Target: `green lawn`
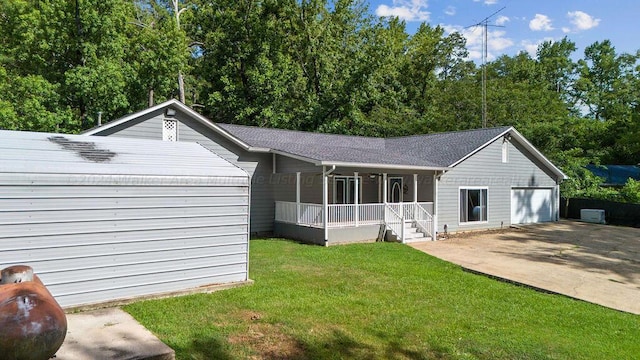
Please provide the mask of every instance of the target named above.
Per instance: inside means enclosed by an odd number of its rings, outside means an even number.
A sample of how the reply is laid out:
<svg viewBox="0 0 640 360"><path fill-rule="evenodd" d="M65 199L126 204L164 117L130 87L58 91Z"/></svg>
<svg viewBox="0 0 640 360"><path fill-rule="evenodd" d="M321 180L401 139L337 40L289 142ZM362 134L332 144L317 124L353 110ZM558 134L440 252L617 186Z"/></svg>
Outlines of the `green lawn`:
<svg viewBox="0 0 640 360"><path fill-rule="evenodd" d="M550 295L465 272L458 267L431 257L407 246L391 243L360 244L325 248L272 239L251 241L250 275L256 284L220 292L141 302L129 305L124 308L174 350L178 359L549 359L637 359L640 354L640 317L555 295Z"/></svg>

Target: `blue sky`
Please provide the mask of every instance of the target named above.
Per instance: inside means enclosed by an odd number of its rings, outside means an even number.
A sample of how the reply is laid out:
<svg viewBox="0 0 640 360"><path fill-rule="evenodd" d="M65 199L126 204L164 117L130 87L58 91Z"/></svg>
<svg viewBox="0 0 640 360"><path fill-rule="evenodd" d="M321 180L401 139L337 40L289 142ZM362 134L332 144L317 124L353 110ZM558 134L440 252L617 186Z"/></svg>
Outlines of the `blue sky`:
<svg viewBox="0 0 640 360"><path fill-rule="evenodd" d="M488 28L488 60L490 61L503 54L513 55L521 51L528 51L533 57L539 43L548 40L559 40L566 36L577 45L577 50L574 54L574 58L582 58L586 47L597 41L609 39L615 47L618 53L634 53L640 49L640 0L368 0L370 11L379 16L397 16L406 21L408 32L413 33L422 22L426 22L433 26L442 25L448 32L457 31L467 37L467 46L471 59L477 61L482 58L482 37L483 31L481 27L468 27L481 21L501 8L505 8L491 18L489 24L504 26Z"/></svg>

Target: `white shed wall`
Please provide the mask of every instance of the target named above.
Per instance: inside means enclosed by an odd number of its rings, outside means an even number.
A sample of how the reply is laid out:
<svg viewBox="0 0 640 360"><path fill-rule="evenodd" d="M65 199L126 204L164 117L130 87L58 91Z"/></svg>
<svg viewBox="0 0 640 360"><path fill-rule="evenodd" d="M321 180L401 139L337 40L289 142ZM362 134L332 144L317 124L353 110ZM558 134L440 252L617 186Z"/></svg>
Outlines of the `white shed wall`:
<svg viewBox="0 0 640 360"><path fill-rule="evenodd" d="M59 167L58 173L16 173L0 165L0 268L22 263L31 266L62 307L85 305L160 293L186 290L200 286L248 281L249 183L248 175L227 162L225 177L205 176L182 176L156 176L113 174L99 174L100 164L90 164L93 174L80 174L82 161L79 157L73 174L65 174L65 167ZM182 166L191 155L204 162L203 156L209 154L216 166L221 166L220 158L194 143L179 147L175 150L183 150ZM143 142L144 145L165 146L160 142ZM119 164L115 161L107 166L116 169ZM50 165L55 164L54 157L49 159Z"/></svg>

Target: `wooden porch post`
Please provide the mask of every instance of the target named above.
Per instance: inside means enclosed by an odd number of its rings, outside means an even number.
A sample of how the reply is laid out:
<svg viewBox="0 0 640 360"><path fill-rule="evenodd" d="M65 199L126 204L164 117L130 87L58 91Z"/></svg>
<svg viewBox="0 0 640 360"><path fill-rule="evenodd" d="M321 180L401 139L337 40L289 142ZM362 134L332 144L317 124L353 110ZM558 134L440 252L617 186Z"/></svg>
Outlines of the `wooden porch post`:
<svg viewBox="0 0 640 360"><path fill-rule="evenodd" d="M355 226L358 227L359 217L359 198L358 200L359 194L359 185L358 172L354 172L354 199L355 211L354 216L355 222Z"/></svg>
<svg viewBox="0 0 640 360"><path fill-rule="evenodd" d="M325 246L329 245L328 244L328 218L327 220L328 214L328 185L326 167L327 166L323 166L322 170L323 188L323 208L322 212L323 216L323 222L324 236Z"/></svg>
<svg viewBox="0 0 640 360"><path fill-rule="evenodd" d="M301 191L300 187L301 179L301 174L300 172L296 172L296 223L299 224L300 222L300 199Z"/></svg>
<svg viewBox="0 0 640 360"><path fill-rule="evenodd" d="M414 191L413 202L416 203L418 202L418 174L413 174L413 183Z"/></svg>
<svg viewBox="0 0 640 360"><path fill-rule="evenodd" d="M386 204L387 202L387 198L388 180L387 173L383 173L383 203Z"/></svg>

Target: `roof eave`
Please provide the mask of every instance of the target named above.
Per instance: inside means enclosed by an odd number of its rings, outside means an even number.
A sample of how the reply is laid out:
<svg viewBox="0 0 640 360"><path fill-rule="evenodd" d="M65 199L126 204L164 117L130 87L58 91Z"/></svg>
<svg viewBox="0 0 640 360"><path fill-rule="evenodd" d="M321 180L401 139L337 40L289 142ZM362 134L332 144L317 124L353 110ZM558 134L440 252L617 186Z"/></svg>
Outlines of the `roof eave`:
<svg viewBox="0 0 640 360"><path fill-rule="evenodd" d="M451 169L447 167L431 166L401 165L393 164L360 163L356 162L323 161L320 161L317 165L322 166L350 167L357 168L374 168L396 170L409 170L432 171L444 171Z"/></svg>
<svg viewBox="0 0 640 360"><path fill-rule="evenodd" d="M513 127L510 127L505 130L480 146L459 160L448 166L452 168L469 158L479 151L506 134L510 133L532 154L552 171L560 180L566 180L570 178L565 174L538 150L521 134Z"/></svg>
<svg viewBox="0 0 640 360"><path fill-rule="evenodd" d="M550 169L557 175L560 180L566 180L570 178L565 174L557 167L546 157L526 139L523 135L518 132L515 128L512 127L508 130L511 132L512 136L516 137L521 144L540 161L544 164Z"/></svg>
<svg viewBox="0 0 640 360"><path fill-rule="evenodd" d="M319 165L319 161L316 159L314 159L295 154L289 153L284 151L273 149L267 149L272 153L278 155L284 156L298 160L305 162L307 162L317 166Z"/></svg>
<svg viewBox="0 0 640 360"><path fill-rule="evenodd" d="M175 106L195 119L207 127L213 130L235 144L248 151L265 152L270 151L268 149L257 147L253 147L237 138L208 119L179 101L174 99L172 99L165 102L110 122L102 126L93 128L81 133L81 135L94 135L104 131L135 119L150 113L169 106Z"/></svg>

